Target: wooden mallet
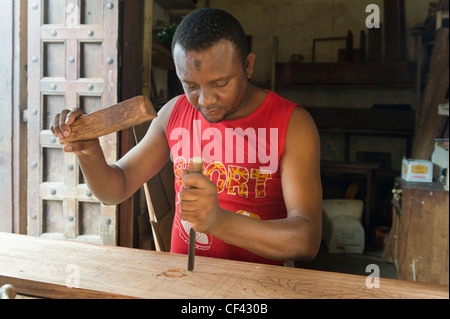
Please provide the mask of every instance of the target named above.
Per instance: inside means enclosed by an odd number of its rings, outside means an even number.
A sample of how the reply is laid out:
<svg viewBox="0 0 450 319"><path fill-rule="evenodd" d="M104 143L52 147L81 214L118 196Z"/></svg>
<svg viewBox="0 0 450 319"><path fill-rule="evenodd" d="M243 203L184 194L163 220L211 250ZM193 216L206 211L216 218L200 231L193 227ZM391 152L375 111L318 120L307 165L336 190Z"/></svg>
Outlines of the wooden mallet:
<svg viewBox="0 0 450 319"><path fill-rule="evenodd" d="M61 145L71 142L89 140L94 139L112 133L117 132L154 119L157 115L155 110L149 99L145 96L137 96L135 97L108 107L91 113L83 115L75 120L71 127L71 134L66 138L60 140Z"/></svg>

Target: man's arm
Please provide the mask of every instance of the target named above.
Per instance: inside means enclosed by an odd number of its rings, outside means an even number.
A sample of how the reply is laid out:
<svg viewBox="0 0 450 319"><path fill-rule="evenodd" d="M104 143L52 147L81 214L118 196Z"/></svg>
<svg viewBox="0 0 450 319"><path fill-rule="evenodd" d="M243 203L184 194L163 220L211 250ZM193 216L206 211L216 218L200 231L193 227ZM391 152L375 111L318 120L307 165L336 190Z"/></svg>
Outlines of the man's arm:
<svg viewBox="0 0 450 319"><path fill-rule="evenodd" d="M66 152L74 152L78 157L80 166L88 186L92 193L101 201L106 204L119 204L128 198L148 180L156 174L164 165L169 159L169 149L165 135L165 128L172 109L176 101L176 98L165 105L158 113L158 117L153 120L146 134L140 143L139 143L119 160L113 164L108 164L106 161L98 139L88 141L68 143L62 148ZM70 134L70 124L74 122L79 115L83 114L81 110L77 109L71 112L65 110L55 117L54 122L50 128L55 136L61 137L61 134ZM70 119L66 122L67 117Z"/></svg>
<svg viewBox="0 0 450 319"><path fill-rule="evenodd" d="M317 129L311 117L304 109L296 108L292 115L288 129L285 150L281 164L281 175L284 198L287 210L287 218L275 220L258 220L221 209L218 204L216 185L210 182L208 178L200 174L188 174L183 176L184 185L192 188L185 188L181 190L181 218L191 222L196 231L208 233L229 243L246 249L256 254L270 259L281 260L289 260L312 259L316 254L320 245L322 221L322 192L320 176L320 144Z"/></svg>

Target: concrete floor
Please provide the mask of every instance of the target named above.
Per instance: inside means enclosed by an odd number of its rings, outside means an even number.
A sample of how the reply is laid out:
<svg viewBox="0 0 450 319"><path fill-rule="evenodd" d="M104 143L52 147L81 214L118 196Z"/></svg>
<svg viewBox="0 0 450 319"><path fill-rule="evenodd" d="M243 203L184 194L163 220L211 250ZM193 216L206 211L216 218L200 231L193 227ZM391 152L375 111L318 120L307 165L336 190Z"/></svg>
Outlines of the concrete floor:
<svg viewBox="0 0 450 319"><path fill-rule="evenodd" d="M316 257L313 261L308 262L300 261L295 261L296 268L302 268L318 270L353 274L367 276L373 271L366 272L366 267L371 264L374 264L378 266L380 270L380 278L386 278L397 279L396 269L394 265L385 261L381 258L383 251L372 251L362 254L331 254L327 252L327 248L322 244Z"/></svg>

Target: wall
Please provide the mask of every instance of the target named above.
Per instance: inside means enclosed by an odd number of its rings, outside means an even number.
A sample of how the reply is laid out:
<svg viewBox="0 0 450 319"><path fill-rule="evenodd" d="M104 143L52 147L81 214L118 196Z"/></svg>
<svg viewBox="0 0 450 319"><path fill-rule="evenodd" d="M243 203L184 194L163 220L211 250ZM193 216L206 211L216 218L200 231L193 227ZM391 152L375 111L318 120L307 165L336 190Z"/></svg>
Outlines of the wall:
<svg viewBox="0 0 450 319"><path fill-rule="evenodd" d="M284 0L280 1L264 0L231 1L227 0L210 0L210 6L226 10L235 16L241 23L247 34L252 35L253 49L257 56L257 63L253 79L258 82L268 82L270 78L270 72L272 37L277 35L280 39L278 62L288 62L293 53L302 54L305 58L304 62L312 62L312 42L313 38L346 36L349 29L354 34L354 48L359 47L359 30L366 30L365 21L368 14L364 11L368 4L378 4L381 12L381 23L383 23L383 0ZM416 24L425 22L428 12L429 1L419 0L406 0L407 47L408 61L415 61L414 38L411 34L411 30ZM316 62L337 62L337 52L339 48L344 48L344 44L339 41L319 43L316 55ZM198 2L198 7L202 7L205 0Z"/></svg>

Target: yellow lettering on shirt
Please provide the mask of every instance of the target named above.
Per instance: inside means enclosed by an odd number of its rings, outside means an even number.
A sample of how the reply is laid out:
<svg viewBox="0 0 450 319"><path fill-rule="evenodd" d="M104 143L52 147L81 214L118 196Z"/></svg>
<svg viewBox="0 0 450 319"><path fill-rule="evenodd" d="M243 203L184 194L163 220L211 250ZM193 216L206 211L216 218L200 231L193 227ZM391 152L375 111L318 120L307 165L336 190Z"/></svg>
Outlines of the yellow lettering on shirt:
<svg viewBox="0 0 450 319"><path fill-rule="evenodd" d="M258 169L253 169L252 167L251 172L251 178L256 180L255 189L255 198L264 198L266 195L266 182L267 180L272 178L271 175L272 175L270 172L266 171L261 171Z"/></svg>
<svg viewBox="0 0 450 319"><path fill-rule="evenodd" d="M233 195L238 195L247 198L248 196L248 188L247 184L249 177L249 173L247 168L233 165L228 165L228 194Z"/></svg>
<svg viewBox="0 0 450 319"><path fill-rule="evenodd" d="M175 182L179 188L180 187L182 186L182 181L180 177L181 173L182 170L186 170L188 167L186 159L183 157L177 157L174 162L174 168Z"/></svg>
<svg viewBox="0 0 450 319"><path fill-rule="evenodd" d="M205 175L213 182L217 185L218 193L220 193L226 188L227 180L227 174L225 166L220 162L214 162L209 164L208 164L204 172Z"/></svg>

